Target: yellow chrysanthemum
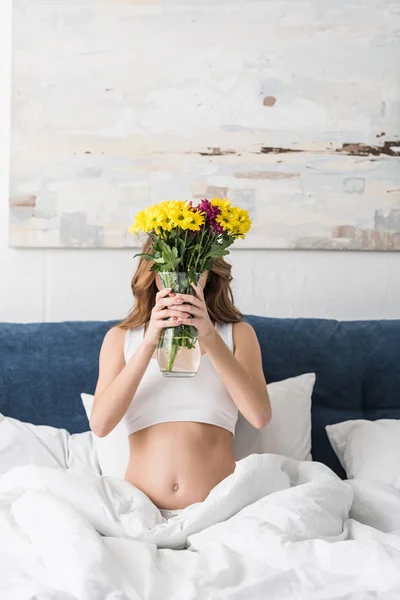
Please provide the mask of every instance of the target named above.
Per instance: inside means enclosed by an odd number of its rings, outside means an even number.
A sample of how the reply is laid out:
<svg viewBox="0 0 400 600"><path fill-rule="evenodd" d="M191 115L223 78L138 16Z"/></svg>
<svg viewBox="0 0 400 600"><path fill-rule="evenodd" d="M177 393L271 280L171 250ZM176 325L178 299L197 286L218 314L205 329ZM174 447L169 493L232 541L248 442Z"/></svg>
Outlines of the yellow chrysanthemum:
<svg viewBox="0 0 400 600"><path fill-rule="evenodd" d="M189 229L192 221L193 219L193 214L190 210L186 209L186 210L177 211L173 213L173 221L177 227L179 227L184 230Z"/></svg>
<svg viewBox="0 0 400 600"><path fill-rule="evenodd" d="M164 220L163 222L162 229L165 231L171 231L175 225L171 217L171 213L173 208L174 202L166 201L164 202L163 202L158 205L164 216Z"/></svg>
<svg viewBox="0 0 400 600"><path fill-rule="evenodd" d="M146 233L153 231L160 232L160 230L164 228L165 216L164 212L160 209L159 205L153 205L155 206L148 207L136 215L133 225L129 229L129 233L139 233L139 231Z"/></svg>
<svg viewBox="0 0 400 600"><path fill-rule="evenodd" d="M149 232L148 226L148 222L145 210L143 210L136 214L133 225L128 229L129 233L138 233L141 231L145 233Z"/></svg>
<svg viewBox="0 0 400 600"><path fill-rule="evenodd" d="M189 202L185 201L180 201L175 200L171 201L166 201L162 202L159 204L160 208L164 211L167 216L171 213L178 211L178 212L186 209L190 206Z"/></svg>
<svg viewBox="0 0 400 600"><path fill-rule="evenodd" d="M188 227L191 231L198 231L205 221L205 219L204 215L198 212L192 211L190 211L191 215L191 221Z"/></svg>
<svg viewBox="0 0 400 600"><path fill-rule="evenodd" d="M183 229L188 229L191 221L191 215L190 206L189 202L174 201L169 203L165 205L166 217L170 220L169 223L171 228L176 227Z"/></svg>
<svg viewBox="0 0 400 600"><path fill-rule="evenodd" d="M224 231L231 231L232 227L231 220L231 216L230 211L226 210L222 210L220 214L216 217L216 221L221 227Z"/></svg>
<svg viewBox="0 0 400 600"><path fill-rule="evenodd" d="M222 211L226 210L230 210L231 206L231 201L226 198L212 198L209 203L213 206L218 206Z"/></svg>
<svg viewBox="0 0 400 600"><path fill-rule="evenodd" d="M189 202L181 201L169 201L162 203L166 216L166 222L168 220L169 230L174 227L179 227L184 230L189 229L196 232L203 225L205 220L204 216L196 211L194 211Z"/></svg>
<svg viewBox="0 0 400 600"><path fill-rule="evenodd" d="M237 207L230 207L229 209L221 210L221 212L216 219L217 223L221 226L224 231L229 233L236 237L244 238L251 226L251 221L248 214L248 211Z"/></svg>
<svg viewBox="0 0 400 600"><path fill-rule="evenodd" d="M235 223L233 231L235 235L236 235L243 239L250 229L251 225L251 221L248 214L248 211L237 207L234 210L234 223Z"/></svg>
<svg viewBox="0 0 400 600"><path fill-rule="evenodd" d="M165 219L165 215L158 205L155 205L146 209L146 214L149 232L152 230L158 233L163 227Z"/></svg>

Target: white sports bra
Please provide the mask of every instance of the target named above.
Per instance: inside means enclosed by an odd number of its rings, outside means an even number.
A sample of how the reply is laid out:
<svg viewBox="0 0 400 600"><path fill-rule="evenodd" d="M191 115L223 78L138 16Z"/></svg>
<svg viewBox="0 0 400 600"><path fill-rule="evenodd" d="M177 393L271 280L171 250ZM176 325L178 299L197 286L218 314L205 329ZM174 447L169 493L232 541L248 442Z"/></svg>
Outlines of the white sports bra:
<svg viewBox="0 0 400 600"><path fill-rule="evenodd" d="M125 426L128 435L155 424L178 421L188 421L212 424L228 430L233 434L238 416L238 410L213 365L208 355L204 354L201 358L200 366L195 378L166 378L162 376L156 359L152 358L127 411L124 417ZM124 347L125 364L130 359L143 339L144 331L144 325L127 330ZM233 352L232 323L227 324L217 324L216 328L229 349Z"/></svg>

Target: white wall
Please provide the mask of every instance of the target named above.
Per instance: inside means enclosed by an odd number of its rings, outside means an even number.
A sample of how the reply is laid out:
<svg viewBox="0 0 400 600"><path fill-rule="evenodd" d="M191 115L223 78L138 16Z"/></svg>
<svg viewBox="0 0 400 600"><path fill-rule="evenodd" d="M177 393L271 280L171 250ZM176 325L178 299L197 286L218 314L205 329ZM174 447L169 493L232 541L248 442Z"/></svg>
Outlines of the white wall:
<svg viewBox="0 0 400 600"><path fill-rule="evenodd" d="M131 306L130 277L134 266L132 250L23 250L9 249L7 245L8 194L10 73L11 41L11 0L4 0L0 6L0 321L53 321L75 319L109 319L122 317ZM234 268L236 301L241 310L248 313L286 317L318 317L344 319L400 318L400 253L348 252L236 250L231 254Z"/></svg>

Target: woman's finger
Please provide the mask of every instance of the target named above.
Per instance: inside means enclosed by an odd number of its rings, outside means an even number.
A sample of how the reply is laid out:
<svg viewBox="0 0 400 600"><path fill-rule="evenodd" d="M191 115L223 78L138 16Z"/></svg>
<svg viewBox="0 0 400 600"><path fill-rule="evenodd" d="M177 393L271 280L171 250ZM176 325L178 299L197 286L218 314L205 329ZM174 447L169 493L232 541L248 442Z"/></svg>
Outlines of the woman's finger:
<svg viewBox="0 0 400 600"><path fill-rule="evenodd" d="M152 315L156 318L166 318L169 316L173 316L173 313L169 312L171 311L178 311L186 312L186 307L190 308L189 307L189 305L185 305L185 304L180 305L174 304L176 305L172 305L164 307L156 305L152 311Z"/></svg>
<svg viewBox="0 0 400 600"><path fill-rule="evenodd" d="M183 305L184 300L177 300L174 293L173 297L169 297L160 299L156 304L156 306L158 309L171 306L178 303L182 303Z"/></svg>
<svg viewBox="0 0 400 600"><path fill-rule="evenodd" d="M176 327L180 325L182 325L182 321L167 321L169 320L162 321L162 320L157 322L157 327L161 329L162 328L167 328Z"/></svg>
<svg viewBox="0 0 400 600"><path fill-rule="evenodd" d="M163 320L169 318L179 318L181 321L187 315L188 318L190 316L188 312L182 312L177 310L171 309L164 309L164 310L157 312L155 316L156 320Z"/></svg>
<svg viewBox="0 0 400 600"><path fill-rule="evenodd" d="M196 293L197 297L202 300L204 299L204 296L202 287L198 284L197 285L193 283L191 284Z"/></svg>
<svg viewBox="0 0 400 600"><path fill-rule="evenodd" d="M181 298L184 302L189 303L196 306L200 308L205 303L195 296L191 294L177 294L175 298L176 302L178 302Z"/></svg>
<svg viewBox="0 0 400 600"><path fill-rule="evenodd" d="M166 301L170 299L163 299L158 302L157 302L153 308L152 313L154 314L158 314L161 312L163 312L169 308L169 307L173 304Z"/></svg>
<svg viewBox="0 0 400 600"><path fill-rule="evenodd" d="M200 308L187 304L183 304L185 305L178 306L174 306L173 305L172 310L178 311L182 316L185 316L185 314L198 316L199 317L204 316L204 310Z"/></svg>
<svg viewBox="0 0 400 600"><path fill-rule="evenodd" d="M171 293L172 289L173 288L164 288L156 293L156 302L157 302L161 299L167 296Z"/></svg>

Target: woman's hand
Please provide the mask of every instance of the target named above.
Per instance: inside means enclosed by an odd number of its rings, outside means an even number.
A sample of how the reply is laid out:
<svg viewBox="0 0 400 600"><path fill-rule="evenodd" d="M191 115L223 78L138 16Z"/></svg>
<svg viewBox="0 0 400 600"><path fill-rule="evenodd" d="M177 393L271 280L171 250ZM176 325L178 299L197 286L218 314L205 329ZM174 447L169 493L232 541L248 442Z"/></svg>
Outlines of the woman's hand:
<svg viewBox="0 0 400 600"><path fill-rule="evenodd" d="M162 328L163 329L169 327L180 325L184 322L184 315L188 314L184 311L178 309L176 305L178 301L176 297L168 297L171 293L171 288L165 288L158 292L156 296L156 303L152 310L150 319L144 338L144 340L152 345L157 346Z"/></svg>
<svg viewBox="0 0 400 600"><path fill-rule="evenodd" d="M196 285L192 283L192 287L194 288L196 295L185 294L177 293L173 299L175 303L172 308L180 314L181 318L181 323L188 325L193 326L197 329L199 339L206 337L209 333L216 331L210 319L206 305L202 288L200 285Z"/></svg>

